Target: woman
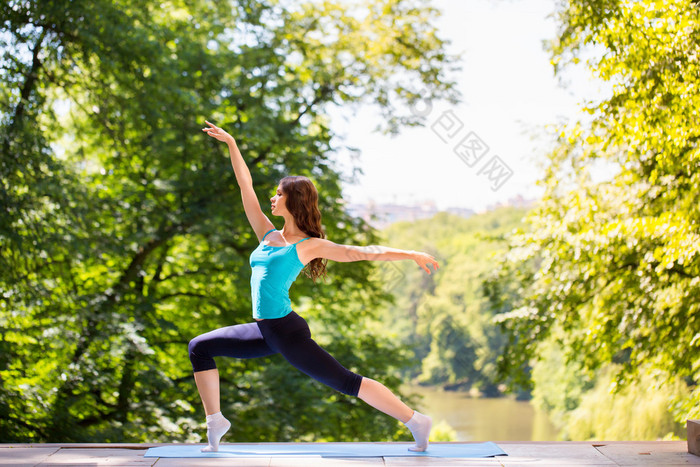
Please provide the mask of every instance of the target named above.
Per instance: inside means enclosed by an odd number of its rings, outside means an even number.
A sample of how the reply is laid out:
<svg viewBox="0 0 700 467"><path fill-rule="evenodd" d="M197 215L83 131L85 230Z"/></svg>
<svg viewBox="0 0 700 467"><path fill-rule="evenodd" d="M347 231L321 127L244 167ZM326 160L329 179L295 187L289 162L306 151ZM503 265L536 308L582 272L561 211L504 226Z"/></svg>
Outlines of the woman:
<svg viewBox="0 0 700 467"><path fill-rule="evenodd" d="M408 449L414 451L426 451L432 422L431 418L411 409L381 383L349 371L312 340L307 322L292 310L288 292L290 286L303 268L307 266L307 275L315 279L326 271L323 259L345 262L360 260L392 260L412 259L429 274L428 262L438 269L437 261L428 254L385 247L364 247L336 244L326 239L321 227L321 215L318 209L318 194L312 182L306 177L284 177L271 200L272 214L284 218L283 230L277 230L261 209L253 188L252 178L233 137L220 128L206 121L209 127L202 130L210 136L228 144L232 165L241 190L245 213L260 243L250 256L252 269L251 284L254 322L225 327L200 335L189 342L189 352L196 384L206 412L208 445L202 451L217 451L220 440L230 427L230 422L220 413L219 377L213 357L226 356L241 358L252 358L281 353L292 365L313 378L345 394L356 396L377 409L403 422L414 436L416 444Z"/></svg>

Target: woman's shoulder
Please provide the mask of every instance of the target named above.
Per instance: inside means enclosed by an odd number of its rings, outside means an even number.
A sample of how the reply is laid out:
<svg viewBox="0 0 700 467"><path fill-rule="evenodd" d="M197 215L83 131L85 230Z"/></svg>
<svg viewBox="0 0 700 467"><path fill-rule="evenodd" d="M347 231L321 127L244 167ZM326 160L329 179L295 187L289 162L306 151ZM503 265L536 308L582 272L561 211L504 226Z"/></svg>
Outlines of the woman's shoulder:
<svg viewBox="0 0 700 467"><path fill-rule="evenodd" d="M332 243L329 239L309 236L308 237L304 237L299 240L299 245L307 244L306 245L307 247L313 245L330 244Z"/></svg>
<svg viewBox="0 0 700 467"><path fill-rule="evenodd" d="M312 248L325 240L315 237L308 236L306 237L302 237L298 239L293 241L297 246L297 247L307 249Z"/></svg>
<svg viewBox="0 0 700 467"><path fill-rule="evenodd" d="M305 265L318 257L319 247L326 243L328 239L322 239L318 237L305 237L302 242L302 239L296 244L297 254L301 262Z"/></svg>

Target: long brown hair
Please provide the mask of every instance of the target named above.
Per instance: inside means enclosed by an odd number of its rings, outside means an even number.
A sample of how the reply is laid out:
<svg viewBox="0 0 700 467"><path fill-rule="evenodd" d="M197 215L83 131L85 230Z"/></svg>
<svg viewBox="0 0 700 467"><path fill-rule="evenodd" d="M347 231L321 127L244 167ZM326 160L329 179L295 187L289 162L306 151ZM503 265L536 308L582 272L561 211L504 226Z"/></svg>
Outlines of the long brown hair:
<svg viewBox="0 0 700 467"><path fill-rule="evenodd" d="M283 193L286 197L286 207L294 219L298 227L310 237L326 239L326 235L321 226L321 215L318 205L318 192L312 181L308 178L304 176L288 176L280 179L280 185ZM322 275L326 277L326 265L328 260L323 258L315 258L306 265L304 269L305 274L316 282L317 278Z"/></svg>

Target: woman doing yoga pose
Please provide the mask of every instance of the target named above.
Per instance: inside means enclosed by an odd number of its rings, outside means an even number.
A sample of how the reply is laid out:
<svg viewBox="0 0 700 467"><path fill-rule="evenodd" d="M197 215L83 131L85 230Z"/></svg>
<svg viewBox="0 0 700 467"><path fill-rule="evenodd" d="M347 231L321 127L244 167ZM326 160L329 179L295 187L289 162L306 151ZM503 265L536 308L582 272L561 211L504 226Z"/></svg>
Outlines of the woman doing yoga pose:
<svg viewBox="0 0 700 467"><path fill-rule="evenodd" d="M438 269L436 259L426 253L376 246L371 248L336 244L324 238L316 188L306 176L283 177L271 201L272 215L284 217L284 227L278 231L262 211L254 190L250 173L233 137L221 128L207 122L209 127L202 130L210 136L228 144L232 165L241 190L245 213L260 243L250 256L252 270L251 283L254 322L225 327L194 337L188 346L196 384L206 413L208 445L202 451L217 451L221 439L232 424L220 413L219 375L213 357L253 358L280 353L297 369L344 394L356 396L373 407L399 420L409 428L417 443L408 450L423 451L427 448L432 422L431 418L411 409L381 383L349 371L313 340L305 320L292 310L288 290L304 266L314 280L326 270L323 259L343 262L363 260L413 260L430 275L429 264Z"/></svg>

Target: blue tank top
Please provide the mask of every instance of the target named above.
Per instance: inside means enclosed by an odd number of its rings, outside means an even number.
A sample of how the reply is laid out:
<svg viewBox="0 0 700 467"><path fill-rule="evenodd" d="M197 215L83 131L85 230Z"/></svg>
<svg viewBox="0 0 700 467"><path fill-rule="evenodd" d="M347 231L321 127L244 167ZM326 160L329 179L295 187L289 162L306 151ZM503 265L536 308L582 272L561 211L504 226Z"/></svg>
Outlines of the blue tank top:
<svg viewBox="0 0 700 467"><path fill-rule="evenodd" d="M250 264L252 268L251 283L253 317L260 319L272 319L284 317L292 311L291 302L288 292L290 287L304 266L297 255L296 244L309 238L305 238L293 244L281 247L266 245L262 243L266 236L275 229L266 232L258 247L250 254Z"/></svg>

